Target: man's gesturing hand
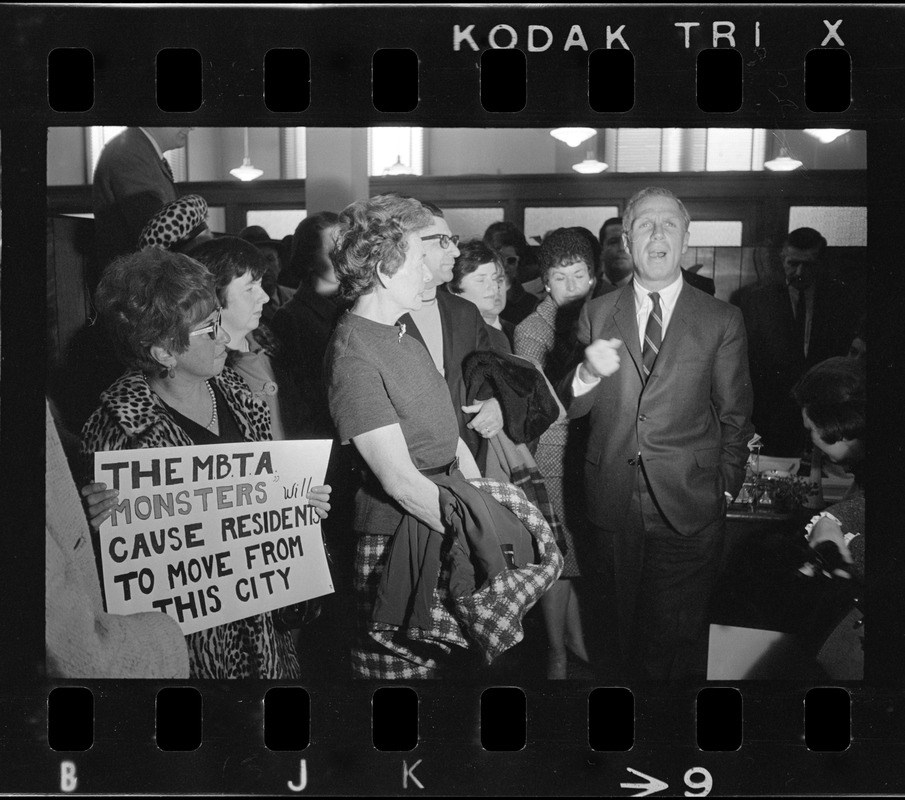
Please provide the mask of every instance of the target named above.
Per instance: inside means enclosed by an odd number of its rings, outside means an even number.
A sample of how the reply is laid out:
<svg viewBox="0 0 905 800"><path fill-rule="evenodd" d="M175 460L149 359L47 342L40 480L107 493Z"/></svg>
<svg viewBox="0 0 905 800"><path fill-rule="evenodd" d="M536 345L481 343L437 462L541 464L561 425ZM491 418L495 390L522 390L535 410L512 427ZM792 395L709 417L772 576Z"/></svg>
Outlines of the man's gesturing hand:
<svg viewBox="0 0 905 800"><path fill-rule="evenodd" d="M590 383L602 377L607 377L613 374L619 369L620 359L618 351L623 343L620 339L615 338L607 340L596 339L585 350L585 358L580 367L580 379L586 383Z"/></svg>

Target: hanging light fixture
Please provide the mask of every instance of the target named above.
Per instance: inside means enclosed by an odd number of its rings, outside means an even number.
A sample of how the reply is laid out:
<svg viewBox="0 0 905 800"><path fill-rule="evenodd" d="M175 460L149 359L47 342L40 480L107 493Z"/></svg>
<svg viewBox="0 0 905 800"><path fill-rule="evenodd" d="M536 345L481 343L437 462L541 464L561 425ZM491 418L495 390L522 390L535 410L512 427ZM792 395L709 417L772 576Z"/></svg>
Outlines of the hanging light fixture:
<svg viewBox="0 0 905 800"><path fill-rule="evenodd" d="M589 139L597 133L594 129L583 127L563 127L551 130L550 135L571 147L576 147Z"/></svg>
<svg viewBox="0 0 905 800"><path fill-rule="evenodd" d="M781 147L779 156L765 162L764 167L772 171L792 171L802 166L802 162L789 156L786 147Z"/></svg>
<svg viewBox="0 0 905 800"><path fill-rule="evenodd" d="M826 144L833 142L838 138L850 132L850 129L804 129L804 133L808 134L823 143Z"/></svg>
<svg viewBox="0 0 905 800"><path fill-rule="evenodd" d="M596 174L602 172L608 168L608 164L597 159L595 154L592 150L588 150L585 158L582 162L572 165L572 169L577 172L584 174Z"/></svg>
<svg viewBox="0 0 905 800"><path fill-rule="evenodd" d="M608 164L604 162L599 161L595 158L588 158L579 163L572 166L572 169L580 173L587 174L594 174L602 172L608 168Z"/></svg>
<svg viewBox="0 0 905 800"><path fill-rule="evenodd" d="M382 173L385 176L402 175L413 174L411 168L402 162L401 155L397 155L396 161L390 166L384 169Z"/></svg>
<svg viewBox="0 0 905 800"><path fill-rule="evenodd" d="M263 171L254 167L251 163L249 155L249 130L246 126L244 129L244 158L241 166L230 170L230 174L244 182L251 181L261 176Z"/></svg>

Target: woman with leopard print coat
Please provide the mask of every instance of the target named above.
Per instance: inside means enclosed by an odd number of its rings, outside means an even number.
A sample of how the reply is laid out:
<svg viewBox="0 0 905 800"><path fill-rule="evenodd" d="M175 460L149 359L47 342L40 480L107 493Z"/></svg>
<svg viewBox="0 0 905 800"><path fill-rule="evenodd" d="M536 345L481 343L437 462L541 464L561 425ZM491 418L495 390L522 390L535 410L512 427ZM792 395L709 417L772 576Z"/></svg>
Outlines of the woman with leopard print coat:
<svg viewBox="0 0 905 800"><path fill-rule="evenodd" d="M83 428L81 449L88 475L93 471L93 453L99 451L271 440L270 412L235 371L225 366L229 336L222 328L213 277L204 266L184 255L151 248L115 261L106 269L97 292L97 302L119 356L131 368L100 396L101 403ZM300 677L299 661L290 632L276 629L273 613L266 613L187 635L191 677L292 679ZM115 491L91 484L95 502L88 501L93 526L97 528L115 502ZM330 490L320 486L308 498L324 517Z"/></svg>

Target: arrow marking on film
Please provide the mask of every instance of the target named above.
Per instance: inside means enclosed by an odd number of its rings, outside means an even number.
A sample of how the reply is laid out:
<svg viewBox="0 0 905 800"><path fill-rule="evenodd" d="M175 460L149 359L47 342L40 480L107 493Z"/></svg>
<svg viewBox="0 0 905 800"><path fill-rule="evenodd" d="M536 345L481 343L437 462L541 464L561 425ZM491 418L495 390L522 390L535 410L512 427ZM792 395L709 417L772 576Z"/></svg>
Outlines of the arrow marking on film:
<svg viewBox="0 0 905 800"><path fill-rule="evenodd" d="M626 768L627 770L645 781L645 783L620 783L621 788L636 789L643 790L631 796L636 797L642 797L662 791L668 788L668 784L660 780L631 768Z"/></svg>

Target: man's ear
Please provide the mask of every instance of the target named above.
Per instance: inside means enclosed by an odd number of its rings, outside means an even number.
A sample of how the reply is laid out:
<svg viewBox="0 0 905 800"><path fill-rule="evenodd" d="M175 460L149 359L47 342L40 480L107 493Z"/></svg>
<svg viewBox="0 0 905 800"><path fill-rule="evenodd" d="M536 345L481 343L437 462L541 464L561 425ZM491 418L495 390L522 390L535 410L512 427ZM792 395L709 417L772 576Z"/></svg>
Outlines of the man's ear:
<svg viewBox="0 0 905 800"><path fill-rule="evenodd" d="M690 236L690 231L686 230L683 240L682 251L683 255L687 250Z"/></svg>
<svg viewBox="0 0 905 800"><path fill-rule="evenodd" d="M630 244L631 241L628 233L624 231L622 235L621 235L623 246L626 252L631 253Z"/></svg>
<svg viewBox="0 0 905 800"><path fill-rule="evenodd" d="M168 368L175 365L175 357L166 349L158 345L155 345L150 348L150 353L151 357L165 368Z"/></svg>

